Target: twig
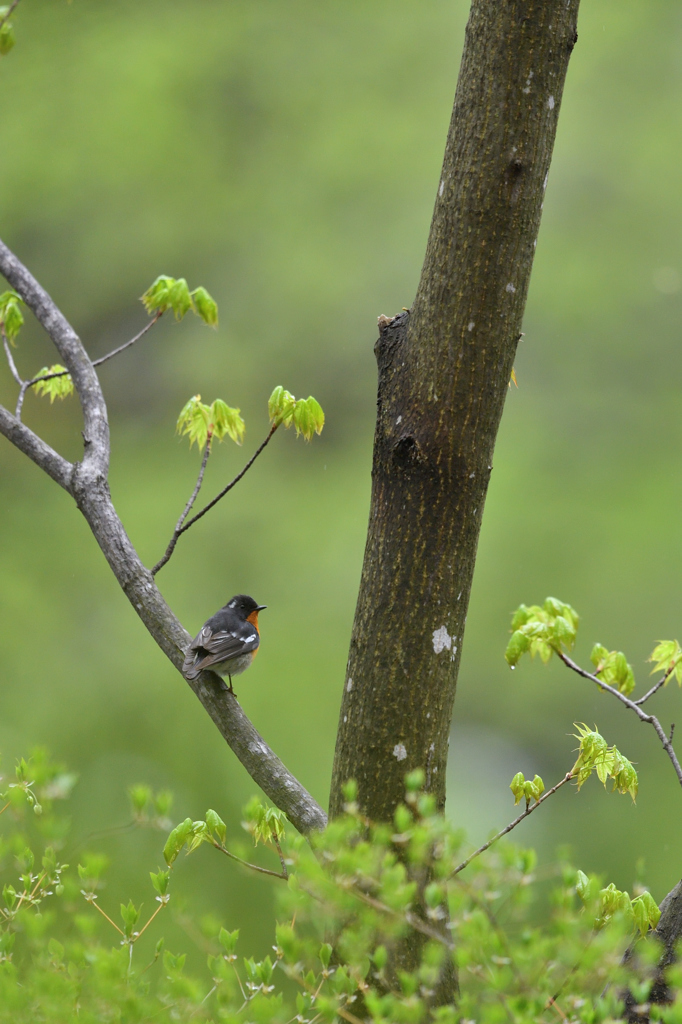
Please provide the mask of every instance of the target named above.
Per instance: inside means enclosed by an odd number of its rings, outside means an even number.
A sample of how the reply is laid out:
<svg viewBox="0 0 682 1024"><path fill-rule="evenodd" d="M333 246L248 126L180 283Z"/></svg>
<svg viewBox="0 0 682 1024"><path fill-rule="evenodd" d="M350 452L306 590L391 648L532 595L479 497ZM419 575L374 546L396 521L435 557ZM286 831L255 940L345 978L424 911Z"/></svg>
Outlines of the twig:
<svg viewBox="0 0 682 1024"><path fill-rule="evenodd" d="M22 0L13 0L7 12L4 16L0 21L0 30L2 29L9 19L15 9Z"/></svg>
<svg viewBox="0 0 682 1024"><path fill-rule="evenodd" d="M5 331L4 324L0 326L2 334L4 348L12 376L16 382L21 387L25 383L19 374L14 361L9 343Z"/></svg>
<svg viewBox="0 0 682 1024"><path fill-rule="evenodd" d="M571 772L568 772L561 781L549 790L544 793L534 804L528 806L525 811L494 836L486 843L471 854L468 858L455 868L449 877L452 877L457 874L470 864L472 860L484 852L494 843L513 829L538 808L547 799L566 783L576 776Z"/></svg>
<svg viewBox="0 0 682 1024"><path fill-rule="evenodd" d="M273 831L272 838L273 842L277 850L280 861L282 868L282 873L286 879L288 876L288 870L285 861L281 846L276 834Z"/></svg>
<svg viewBox="0 0 682 1024"><path fill-rule="evenodd" d="M155 315L137 335L122 345L116 348L98 359L93 360L92 366L98 366L119 354L134 344L144 336L156 323L161 317L163 313L159 311Z"/></svg>
<svg viewBox="0 0 682 1024"><path fill-rule="evenodd" d="M179 519L177 525L164 555L151 570L153 576L169 561L180 536L190 528L195 522L201 518L229 492L242 478L265 448L271 439L279 424L274 424L264 440L237 476L213 499L199 512L183 525ZM200 482L203 477L203 466L198 483L200 487ZM198 492L198 487L191 499L192 503ZM185 517L190 508L187 508L181 519Z"/></svg>
<svg viewBox="0 0 682 1024"><path fill-rule="evenodd" d="M251 467L257 458L265 448L271 439L277 429L279 424L273 424L267 436L241 471L227 486L199 512L188 521L183 527L180 532L181 534L185 532L198 520L202 517L230 491L242 478Z"/></svg>
<svg viewBox="0 0 682 1024"><path fill-rule="evenodd" d="M675 727L675 723L671 723L670 732L669 737L668 738L670 743L672 743Z"/></svg>
<svg viewBox="0 0 682 1024"><path fill-rule="evenodd" d="M207 463L211 452L212 432L208 431L207 438L199 474L193 491L184 509L177 522L172 536L164 555L151 570L153 576L168 562L173 552L184 523L194 503L202 485Z"/></svg>
<svg viewBox="0 0 682 1024"><path fill-rule="evenodd" d="M279 873L252 863L245 860L239 857L230 851L221 844L212 839L212 844L217 849L224 853L228 857L234 860L244 866L254 870L254 871L284 880L288 880L288 873Z"/></svg>
<svg viewBox="0 0 682 1024"><path fill-rule="evenodd" d="M638 703L631 700L615 688L604 682L595 675L583 669L568 656L562 652L557 651L559 658L570 668L578 674L594 682L602 689L610 693L630 709L634 711L641 721L652 725L672 763L681 786L682 786L682 769L669 739L662 728L656 716L647 714L641 708Z"/></svg>
<svg viewBox="0 0 682 1024"><path fill-rule="evenodd" d="M159 905L143 927L132 940L133 943L139 939L162 909L167 905L169 899L165 898Z"/></svg>
<svg viewBox="0 0 682 1024"><path fill-rule="evenodd" d="M643 705L646 701L660 689L668 680L671 673L666 673L644 696L632 702L639 706Z"/></svg>
<svg viewBox="0 0 682 1024"><path fill-rule="evenodd" d="M91 899L86 900L90 903L97 909L100 913L115 929L121 936L125 937L123 931L96 902L96 897L95 899Z"/></svg>

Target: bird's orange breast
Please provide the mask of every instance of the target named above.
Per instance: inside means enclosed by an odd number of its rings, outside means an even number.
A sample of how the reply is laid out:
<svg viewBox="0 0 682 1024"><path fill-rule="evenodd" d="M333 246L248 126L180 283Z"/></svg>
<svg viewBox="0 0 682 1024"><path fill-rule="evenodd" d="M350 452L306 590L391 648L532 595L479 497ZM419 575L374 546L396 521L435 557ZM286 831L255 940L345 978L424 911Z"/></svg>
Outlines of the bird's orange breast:
<svg viewBox="0 0 682 1024"><path fill-rule="evenodd" d="M257 609L247 616L247 621L253 624L255 628L259 635L258 616L259 613Z"/></svg>

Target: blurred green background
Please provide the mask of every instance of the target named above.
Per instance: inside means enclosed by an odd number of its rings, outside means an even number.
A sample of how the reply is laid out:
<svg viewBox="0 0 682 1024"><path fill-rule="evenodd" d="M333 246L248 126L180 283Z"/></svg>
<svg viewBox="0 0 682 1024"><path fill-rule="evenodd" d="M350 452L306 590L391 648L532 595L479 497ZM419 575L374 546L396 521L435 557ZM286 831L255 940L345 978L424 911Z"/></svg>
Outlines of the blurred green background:
<svg viewBox="0 0 682 1024"><path fill-rule="evenodd" d="M147 565L159 558L196 477L200 457L173 434L179 408L195 392L240 406L248 427L244 449L225 443L210 460L205 489L208 497L236 472L267 431L266 399L275 384L318 397L328 416L324 434L309 446L283 432L231 497L184 538L158 579L162 591L191 633L234 592L247 591L264 603L261 656L236 690L256 727L318 799L326 803L343 673L364 545L374 412L376 316L409 305L417 285L452 102L467 10L465 0L231 0L109 0L24 0L16 17L18 46L1 64L0 233L58 301L95 357L132 336L146 321L138 297L160 272L205 285L220 303L220 329L164 321L138 346L101 370L113 434L112 491L119 513ZM556 782L573 763L572 722L596 723L638 765L642 785L637 805L590 782L580 794L565 790L515 834L549 861L557 844L571 844L578 864L630 888L641 856L645 878L659 900L682 875L680 789L653 733L559 665L524 664L512 676L502 660L511 610L553 594L573 604L583 616L578 658L587 663L593 641L625 649L641 685L648 683L647 657L657 639L680 636L682 413L680 409L682 12L676 0L592 0L584 4L569 72L513 390L509 392L485 514L453 726L448 810L476 842L512 817L511 776L520 769ZM75 839L129 819L125 787L138 780L176 791L175 819L215 807L238 833L240 808L255 788L189 690L155 647L124 599L71 500L5 442L0 444L0 745L5 766L39 742L81 775L73 806ZM176 888L268 950L271 884L245 877L206 848L179 866ZM126 833L91 840L116 862L103 901L152 896L146 873L160 862L160 834ZM67 456L78 458L80 419L74 401L53 406L29 395L24 419ZM16 357L26 377L55 358L39 328L27 325ZM680 719L682 697L674 685L656 700L664 724ZM0 401L13 407L16 389L6 369L0 372ZM171 948L191 942L177 933Z"/></svg>

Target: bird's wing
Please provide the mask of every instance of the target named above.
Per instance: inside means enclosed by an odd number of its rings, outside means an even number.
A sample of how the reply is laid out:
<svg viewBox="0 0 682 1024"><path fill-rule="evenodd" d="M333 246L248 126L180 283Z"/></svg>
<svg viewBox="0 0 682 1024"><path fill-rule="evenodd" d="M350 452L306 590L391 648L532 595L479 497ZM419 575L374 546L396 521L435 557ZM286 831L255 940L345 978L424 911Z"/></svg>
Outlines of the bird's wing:
<svg viewBox="0 0 682 1024"><path fill-rule="evenodd" d="M183 674L189 678L196 678L199 672L239 656L256 650L259 645L259 633L249 622L233 630L222 630L213 632L209 626L203 626L188 648L183 666Z"/></svg>

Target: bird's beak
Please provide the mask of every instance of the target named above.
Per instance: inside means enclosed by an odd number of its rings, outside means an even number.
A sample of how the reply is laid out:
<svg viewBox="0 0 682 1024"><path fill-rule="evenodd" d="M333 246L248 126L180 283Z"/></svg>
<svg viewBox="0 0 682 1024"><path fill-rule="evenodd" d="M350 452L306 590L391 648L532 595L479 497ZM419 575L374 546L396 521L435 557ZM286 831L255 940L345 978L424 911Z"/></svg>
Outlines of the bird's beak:
<svg viewBox="0 0 682 1024"><path fill-rule="evenodd" d="M258 611L263 610L267 608L267 606L263 605L259 606L257 606L256 611Z"/></svg>

